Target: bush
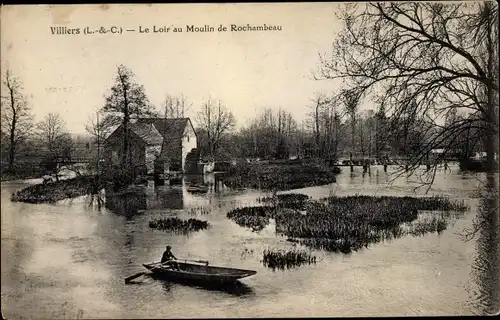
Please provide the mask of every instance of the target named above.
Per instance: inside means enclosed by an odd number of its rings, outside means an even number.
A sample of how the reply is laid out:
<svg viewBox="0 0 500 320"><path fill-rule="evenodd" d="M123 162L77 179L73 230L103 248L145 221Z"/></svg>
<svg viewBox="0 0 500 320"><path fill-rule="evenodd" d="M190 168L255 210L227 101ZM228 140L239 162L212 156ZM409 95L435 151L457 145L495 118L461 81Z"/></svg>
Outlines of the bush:
<svg viewBox="0 0 500 320"><path fill-rule="evenodd" d="M300 162L299 164L243 164L233 167L222 178L224 182L228 187L237 188L246 188L268 190L287 190L307 187L311 186L324 185L336 182L336 175L340 172L338 167L330 168L321 164Z"/></svg>

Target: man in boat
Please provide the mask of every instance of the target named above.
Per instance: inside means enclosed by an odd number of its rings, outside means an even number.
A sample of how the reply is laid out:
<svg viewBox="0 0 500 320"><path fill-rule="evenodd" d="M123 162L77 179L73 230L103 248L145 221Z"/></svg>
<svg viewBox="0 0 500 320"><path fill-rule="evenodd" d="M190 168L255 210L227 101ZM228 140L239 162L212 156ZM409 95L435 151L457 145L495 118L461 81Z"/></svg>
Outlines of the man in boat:
<svg viewBox="0 0 500 320"><path fill-rule="evenodd" d="M161 260L161 264L164 265L169 265L174 267L175 269L180 270L180 269L177 262L174 260L178 260L177 259L173 254L171 251L171 246L166 246L166 250L163 254Z"/></svg>

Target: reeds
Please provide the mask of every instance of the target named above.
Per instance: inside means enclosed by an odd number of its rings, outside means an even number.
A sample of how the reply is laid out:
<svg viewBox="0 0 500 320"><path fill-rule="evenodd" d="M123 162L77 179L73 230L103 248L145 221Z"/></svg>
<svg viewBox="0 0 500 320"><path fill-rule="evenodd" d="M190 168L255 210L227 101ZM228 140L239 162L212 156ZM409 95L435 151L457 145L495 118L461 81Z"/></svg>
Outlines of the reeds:
<svg viewBox="0 0 500 320"><path fill-rule="evenodd" d="M271 206L255 206L251 207L236 208L232 210L227 213L227 217L232 220L239 225L244 227L251 228L255 231L259 231L263 229L269 222L269 218L273 217L276 211L275 207Z"/></svg>
<svg viewBox="0 0 500 320"><path fill-rule="evenodd" d="M390 240L407 234L420 235L432 232L441 232L447 228L448 221L443 214L429 219L419 220L412 224L419 216L419 211L464 211L470 208L462 201L453 201L447 198L439 197L424 198L398 197L349 196L345 197L331 197L320 200L307 200L304 205L305 214L295 210L287 210L280 208L279 202L275 202L275 206L248 207L240 208L231 211L226 215L241 226L250 227L257 231L263 229L269 222L269 218L274 218L276 222L276 233L281 234L288 237L290 241L294 241L312 248L325 250L334 252L349 253L368 247L371 243ZM281 199L305 199L305 196L289 196Z"/></svg>
<svg viewBox="0 0 500 320"><path fill-rule="evenodd" d="M191 218L187 220L183 220L176 217L171 217L167 218L163 218L151 220L149 223L149 227L159 230L166 231L171 231L175 232L184 233L206 229L209 227L209 223L206 221L202 221L197 219Z"/></svg>
<svg viewBox="0 0 500 320"><path fill-rule="evenodd" d="M206 207L196 207L194 208L190 208L189 210L189 214L192 215L207 215L211 213L211 209Z"/></svg>
<svg viewBox="0 0 500 320"><path fill-rule="evenodd" d="M274 270L278 269L283 270L297 267L301 265L308 264L316 264L316 257L305 251L297 250L291 250L287 251L283 250L264 250L262 263L266 266Z"/></svg>
<svg viewBox="0 0 500 320"><path fill-rule="evenodd" d="M310 198L310 197L304 194L298 193L290 193L286 194L279 194L272 197L267 197L259 198L258 201L264 203L272 203L281 208L286 208L298 210L304 210Z"/></svg>
<svg viewBox="0 0 500 320"><path fill-rule="evenodd" d="M291 212L276 215L276 232L283 234L290 238L300 239L299 243L313 247L330 251L347 253L358 250L373 243L402 236L407 233L416 234L422 234L430 232L441 232L447 228L447 222L443 217L424 220L417 223L407 232L400 227L417 219L419 210L458 210L463 211L468 209L464 202L454 201L444 198L379 197L361 196L349 196L347 197L332 197L324 199L323 202L311 202L308 206L306 215Z"/></svg>
<svg viewBox="0 0 500 320"><path fill-rule="evenodd" d="M431 217L426 217L420 220L420 219L413 222L409 227L407 232L414 236L419 236L423 235L427 233L435 232L439 234L444 231L447 227L447 222L443 216L433 216Z"/></svg>

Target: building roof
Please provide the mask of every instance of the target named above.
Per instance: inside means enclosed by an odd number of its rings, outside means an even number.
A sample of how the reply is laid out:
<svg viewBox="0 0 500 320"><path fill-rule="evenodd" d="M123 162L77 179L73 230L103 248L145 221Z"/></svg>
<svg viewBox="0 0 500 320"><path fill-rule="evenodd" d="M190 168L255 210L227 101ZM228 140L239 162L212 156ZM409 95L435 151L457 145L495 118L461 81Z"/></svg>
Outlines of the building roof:
<svg viewBox="0 0 500 320"><path fill-rule="evenodd" d="M171 139L174 138L182 138L185 129L189 122L189 118L139 118L136 123L139 124L152 124L156 128L158 133L163 137L167 137Z"/></svg>
<svg viewBox="0 0 500 320"><path fill-rule="evenodd" d="M140 123L136 122L138 123L130 123L129 125L131 130L135 133L149 145L157 145L162 143L163 141L162 135L160 134L153 124L146 124Z"/></svg>
<svg viewBox="0 0 500 320"><path fill-rule="evenodd" d="M129 123L129 127L133 133L134 133L148 145L156 145L169 142L170 141L175 141L182 138L187 125L191 125L190 118L140 118L133 122ZM111 134L106 137L107 140L111 135L115 133L117 129L123 127L120 125L113 130Z"/></svg>

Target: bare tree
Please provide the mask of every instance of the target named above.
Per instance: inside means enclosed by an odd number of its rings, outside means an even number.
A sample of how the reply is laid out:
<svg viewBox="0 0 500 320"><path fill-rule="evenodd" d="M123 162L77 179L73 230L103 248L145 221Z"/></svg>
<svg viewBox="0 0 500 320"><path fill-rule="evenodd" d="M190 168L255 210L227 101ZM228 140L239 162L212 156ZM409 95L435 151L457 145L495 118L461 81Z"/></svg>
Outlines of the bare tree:
<svg viewBox="0 0 500 320"><path fill-rule="evenodd" d="M187 98L182 94L179 96L173 96L169 94L166 94L163 104L163 114L165 118L184 118L186 114L192 106L192 103L188 103Z"/></svg>
<svg viewBox="0 0 500 320"><path fill-rule="evenodd" d="M458 3L449 4L429 2L389 3L369 3L361 5L347 5L341 14L345 26L335 41L332 56L328 59L322 58L321 76L330 79L344 79L343 84L348 88L355 88L361 96L371 96L377 101L385 104L393 122L400 124L412 117L406 117L409 107L415 105L415 112L432 125L427 128L440 128L439 134L432 136L418 152L413 152L410 162L412 172L431 150L447 139L451 141L471 126L481 128L488 157L487 165L490 172L497 172L497 165L494 158L498 150L498 32L498 9L490 2ZM449 126L443 126L441 121L448 110L458 108L467 113L478 113L478 117L459 119Z"/></svg>
<svg viewBox="0 0 500 320"><path fill-rule="evenodd" d="M427 158L432 149L439 148L450 150L456 147L458 138L473 128L483 143L486 156L487 185L498 198L498 162L495 158L498 154L499 65L498 52L498 5L490 1L448 3L438 2L397 2L369 3L357 5L349 4L340 14L345 26L334 42L332 57L322 59L321 76L330 79L343 79L342 84L348 88L358 88L364 97L372 97L376 102L385 104L393 129L397 126L406 130L413 126L401 126L415 119L411 114L418 114L417 122L427 125L418 132L426 138L423 143L410 153L409 174L413 173L423 159ZM497 257L491 265L498 276L499 238L499 212L497 204L488 214L488 228L495 231L489 242L492 256ZM496 290L489 297L491 303L485 313L498 310L500 303L500 291ZM452 122L443 123L446 116L453 108L468 116L455 118ZM430 188L434 181L434 173L421 182Z"/></svg>
<svg viewBox="0 0 500 320"><path fill-rule="evenodd" d="M324 149L322 147L324 139L322 139L321 131L322 133L323 129L327 127L327 123L325 123L325 119L324 114L328 112L328 108L331 101L324 93L318 91L315 95L313 99L313 110L311 114L313 123L312 127L314 134L316 152L316 156L323 156Z"/></svg>
<svg viewBox="0 0 500 320"><path fill-rule="evenodd" d="M117 66L117 74L115 78L115 82L108 95L104 96L106 100L101 112L107 115L113 115L120 118L124 129L123 140L122 165L126 165L127 161L131 161L128 132L128 127L131 119L143 116L150 116L154 114L153 108L150 103L147 97L143 86L133 82L135 74L124 65Z"/></svg>
<svg viewBox="0 0 500 320"><path fill-rule="evenodd" d="M6 136L9 157L8 168L10 172L14 169L16 156L18 150L18 146L25 140L31 131L33 118L31 113L31 109L29 105L26 97L23 93L23 85L20 79L14 76L9 68L7 68L3 77L1 103L1 118L2 138Z"/></svg>
<svg viewBox="0 0 500 320"><path fill-rule="evenodd" d="M92 138L92 143L96 145L96 150L97 154L94 159L90 162L90 166L89 168L91 171L96 170L99 174L99 164L101 160L103 146L106 138L110 135L115 128L121 124L122 120L118 116L110 114L103 116L98 112L94 115L90 116L85 126L86 131Z"/></svg>
<svg viewBox="0 0 500 320"><path fill-rule="evenodd" d="M343 89L339 95L340 100L344 104L345 112L349 115L350 119L351 131L351 144L350 159L351 165L350 168L353 173L353 153L355 150L355 139L357 118L356 116L359 108L359 104L361 97L361 92L358 87L353 89Z"/></svg>
<svg viewBox="0 0 500 320"><path fill-rule="evenodd" d="M196 120L199 126L206 132L209 146L209 155L212 161L214 160L216 152L219 146L219 144L224 134L231 131L235 126L236 122L233 114L226 106L222 105L220 101L216 103L210 99L202 105L201 109L197 115L197 119Z"/></svg>
<svg viewBox="0 0 500 320"><path fill-rule="evenodd" d="M49 152L54 152L58 148L61 137L66 133L66 125L58 113L48 113L45 117L43 121L39 122L37 126L38 130L38 134L42 143Z"/></svg>
<svg viewBox="0 0 500 320"><path fill-rule="evenodd" d="M37 132L41 144L46 150L48 152L45 160L47 169L51 171L55 171L57 181L58 178L59 163L71 160L72 140L66 129L66 123L60 116L58 113L48 113L43 120L37 124Z"/></svg>
<svg viewBox="0 0 500 320"><path fill-rule="evenodd" d="M122 120L115 115L109 115L103 116L98 111L94 117L94 115L90 116L85 126L85 130L93 137L95 143L102 142L107 138L114 128L121 124Z"/></svg>

